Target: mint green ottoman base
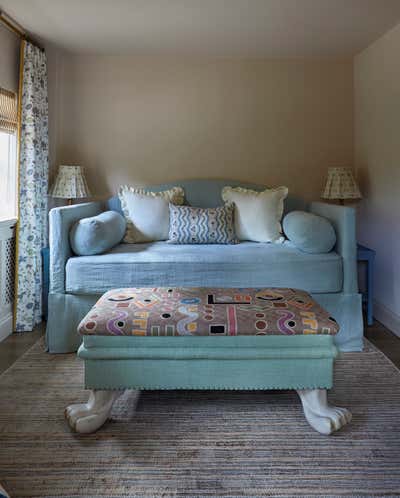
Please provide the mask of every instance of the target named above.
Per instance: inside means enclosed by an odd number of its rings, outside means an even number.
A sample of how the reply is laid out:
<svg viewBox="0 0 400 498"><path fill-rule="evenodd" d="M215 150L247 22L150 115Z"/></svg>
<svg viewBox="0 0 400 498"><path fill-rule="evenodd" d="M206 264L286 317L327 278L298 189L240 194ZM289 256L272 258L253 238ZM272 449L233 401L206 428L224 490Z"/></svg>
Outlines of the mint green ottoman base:
<svg viewBox="0 0 400 498"><path fill-rule="evenodd" d="M322 388L329 389L332 385L332 360L316 359L311 360L303 359L280 359L264 360L260 359L216 360L197 359L187 360L151 360L133 359L131 360L86 360L85 365L85 383L87 389L123 389L160 390L171 389L252 390Z"/></svg>
<svg viewBox="0 0 400 498"><path fill-rule="evenodd" d="M88 403L69 406L66 411L67 420L75 431L82 433L95 431L107 420L114 402L124 389L156 390L163 389L221 389L248 390L295 389L301 398L306 419L314 429L323 434L330 434L350 421L351 415L347 409L329 406L327 402L327 390L333 385L333 363L338 352L330 335L273 336L198 337L169 337L85 336L77 355L85 361L85 385L91 392Z"/></svg>
<svg viewBox="0 0 400 498"><path fill-rule="evenodd" d="M204 338L200 337L172 337L168 338L138 337L85 337L77 355L85 360L85 384L88 389L199 389L279 389L332 388L333 361L337 354L337 350L333 343L332 336L247 336Z"/></svg>

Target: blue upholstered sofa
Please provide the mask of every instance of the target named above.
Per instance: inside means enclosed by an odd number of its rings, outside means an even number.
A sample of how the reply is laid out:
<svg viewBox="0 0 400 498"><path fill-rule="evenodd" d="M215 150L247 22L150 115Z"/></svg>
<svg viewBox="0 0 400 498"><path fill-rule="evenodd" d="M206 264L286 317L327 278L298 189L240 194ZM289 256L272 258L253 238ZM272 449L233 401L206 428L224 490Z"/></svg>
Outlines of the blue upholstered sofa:
<svg viewBox="0 0 400 498"><path fill-rule="evenodd" d="M47 348L51 353L76 351L81 341L76 330L79 322L102 293L112 288L123 287L163 286L260 287L287 287L300 288L310 292L319 303L326 308L339 323L341 329L336 338L337 345L343 351L356 351L362 349L363 327L361 307L361 297L358 292L356 264L355 212L353 208L316 202L307 207L312 212L328 218L336 230L337 242L333 251L322 254L308 254L297 249L288 241L282 244L269 244L246 242L235 245L176 245L159 242L139 244L121 244L104 254L92 256L74 256L69 243L69 230L77 220L95 215L105 210L122 211L117 196L103 203L95 202L57 208L50 210L50 287L47 332ZM187 203L194 206L213 207L222 204L221 190L224 185L243 186L257 190L264 190L265 186L225 180L190 180L151 187L151 190L163 190L177 184L184 188ZM286 202L285 213L294 209L307 209L305 202L289 197Z"/></svg>

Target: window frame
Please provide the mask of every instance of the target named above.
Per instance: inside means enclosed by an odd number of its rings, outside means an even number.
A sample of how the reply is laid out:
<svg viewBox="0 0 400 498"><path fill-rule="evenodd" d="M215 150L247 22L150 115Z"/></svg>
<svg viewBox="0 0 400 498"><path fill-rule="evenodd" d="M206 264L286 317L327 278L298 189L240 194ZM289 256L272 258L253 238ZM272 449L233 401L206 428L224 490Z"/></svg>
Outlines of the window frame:
<svg viewBox="0 0 400 498"><path fill-rule="evenodd" d="M2 199L0 202L0 221L9 221L16 220L18 215L17 210L17 184L18 180L17 163L17 132L11 133L0 130L0 155L4 153L2 140L4 139L7 143L4 148L7 149L7 157L3 162L0 156L0 180L1 184L0 188L0 196Z"/></svg>

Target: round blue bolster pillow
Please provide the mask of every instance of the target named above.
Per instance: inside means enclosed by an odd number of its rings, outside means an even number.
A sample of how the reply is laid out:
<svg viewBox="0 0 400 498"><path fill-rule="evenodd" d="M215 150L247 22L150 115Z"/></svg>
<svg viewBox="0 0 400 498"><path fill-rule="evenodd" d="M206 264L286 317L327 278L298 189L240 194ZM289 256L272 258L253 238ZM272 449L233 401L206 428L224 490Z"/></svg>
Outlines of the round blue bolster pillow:
<svg viewBox="0 0 400 498"><path fill-rule="evenodd" d="M70 231L69 238L71 247L74 253L82 256L99 254L109 250L120 242L124 236L126 228L126 223L125 219L120 213L113 211L106 211L96 216L88 218L84 218L76 222Z"/></svg>
<svg viewBox="0 0 400 498"><path fill-rule="evenodd" d="M336 234L334 228L329 220L325 218L308 212L298 211L294 211L287 214L283 221L283 229L286 236L293 244L295 247L304 252L311 253L326 253L332 250L336 242Z"/></svg>

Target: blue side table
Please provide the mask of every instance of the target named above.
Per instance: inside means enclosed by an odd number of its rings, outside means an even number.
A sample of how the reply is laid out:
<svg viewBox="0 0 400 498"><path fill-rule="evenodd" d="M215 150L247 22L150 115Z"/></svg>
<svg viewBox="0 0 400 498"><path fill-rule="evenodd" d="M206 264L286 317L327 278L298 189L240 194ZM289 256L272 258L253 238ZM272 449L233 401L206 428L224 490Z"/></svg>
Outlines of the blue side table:
<svg viewBox="0 0 400 498"><path fill-rule="evenodd" d="M366 291L363 295L363 301L367 306L367 324L372 326L373 322L373 275L374 267L375 251L357 243L357 260L362 262L366 262Z"/></svg>

